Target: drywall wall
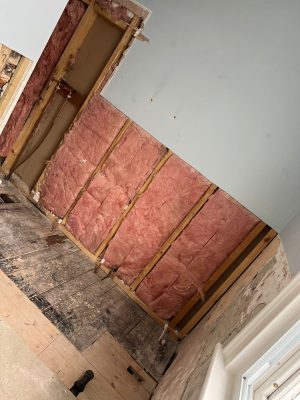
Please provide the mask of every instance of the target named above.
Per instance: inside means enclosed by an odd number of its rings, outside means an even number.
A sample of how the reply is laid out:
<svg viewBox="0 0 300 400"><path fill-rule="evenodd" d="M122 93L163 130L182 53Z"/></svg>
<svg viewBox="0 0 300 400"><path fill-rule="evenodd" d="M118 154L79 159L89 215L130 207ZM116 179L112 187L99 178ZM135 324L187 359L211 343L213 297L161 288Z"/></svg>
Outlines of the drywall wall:
<svg viewBox="0 0 300 400"><path fill-rule="evenodd" d="M243 1L235 0L221 1L188 0L184 2L177 0L142 0L143 4L154 12L146 25L145 35L150 38L150 43L136 42L103 94L109 101L206 176L225 190L249 209L279 231L300 209L300 161L298 150L300 145L299 126L300 83L299 79L300 65L300 2L293 0L263 0Z"/></svg>
<svg viewBox="0 0 300 400"><path fill-rule="evenodd" d="M284 248L286 252L290 267L291 271L294 275L300 272L300 211L288 224L280 233Z"/></svg>
<svg viewBox="0 0 300 400"><path fill-rule="evenodd" d="M198 400L200 393L216 343L227 345L262 309L274 299L277 295L290 281L291 277L285 254L280 240L276 238L262 253L235 284L226 293L183 342L179 348L177 357L161 381L154 395L152 400Z"/></svg>
<svg viewBox="0 0 300 400"><path fill-rule="evenodd" d="M14 99L0 121L0 136L2 132L33 70L35 65L45 46L68 0L58 0L48 1L44 0L8 1L0 0L0 43L3 43L28 58L33 62L30 68L26 73L15 95Z"/></svg>
<svg viewBox="0 0 300 400"><path fill-rule="evenodd" d="M0 0L0 7L1 11L0 20L0 42L8 46L23 55L27 57L33 61L37 61L51 34L63 10L67 3L67 0L42 0L10 1Z"/></svg>

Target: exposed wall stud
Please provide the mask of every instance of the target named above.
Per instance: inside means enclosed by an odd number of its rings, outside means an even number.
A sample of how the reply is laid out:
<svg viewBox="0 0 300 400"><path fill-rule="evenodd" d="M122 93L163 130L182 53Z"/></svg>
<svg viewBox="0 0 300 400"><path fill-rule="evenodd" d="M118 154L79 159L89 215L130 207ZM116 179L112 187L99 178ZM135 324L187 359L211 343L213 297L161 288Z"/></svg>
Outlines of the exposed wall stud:
<svg viewBox="0 0 300 400"><path fill-rule="evenodd" d="M107 236L105 240L100 244L95 253L98 258L108 245L111 240L116 233L119 228L124 220L136 203L142 194L144 193L151 183L156 175L161 169L172 155L172 151L168 150L164 156L158 163L154 169L145 182L138 191L128 206L111 229Z"/></svg>
<svg viewBox="0 0 300 400"><path fill-rule="evenodd" d="M2 167L5 174L9 174L14 166L24 148L28 142L34 129L47 106L52 96L56 89L57 81L61 80L67 71L69 65L70 57L76 54L87 35L90 29L97 17L97 15L93 7L95 0L92 0L75 31L71 39L63 53L59 61L52 77L42 92L40 99L36 104L30 114L18 137L15 142Z"/></svg>
<svg viewBox="0 0 300 400"><path fill-rule="evenodd" d="M206 293L212 286L226 271L230 266L241 254L250 244L263 230L266 226L266 224L262 222L259 222L236 248L224 261L205 283L203 288L203 292ZM196 293L182 308L179 312L171 321L170 325L173 327L177 326L180 322L197 303L202 299L202 295L200 293Z"/></svg>
<svg viewBox="0 0 300 400"><path fill-rule="evenodd" d="M217 186L212 183L204 194L181 222L164 244L162 246L160 250L153 258L150 262L143 270L135 280L130 287L131 290L135 290L139 285L151 271L173 243L193 218L204 205L211 195L217 190Z"/></svg>
<svg viewBox="0 0 300 400"><path fill-rule="evenodd" d="M270 229L248 255L243 260L238 266L225 280L214 292L212 295L191 318L182 329L179 334L181 338L185 337L195 326L200 320L214 305L220 298L230 287L241 275L256 258L267 246L277 235L277 232L272 229Z"/></svg>

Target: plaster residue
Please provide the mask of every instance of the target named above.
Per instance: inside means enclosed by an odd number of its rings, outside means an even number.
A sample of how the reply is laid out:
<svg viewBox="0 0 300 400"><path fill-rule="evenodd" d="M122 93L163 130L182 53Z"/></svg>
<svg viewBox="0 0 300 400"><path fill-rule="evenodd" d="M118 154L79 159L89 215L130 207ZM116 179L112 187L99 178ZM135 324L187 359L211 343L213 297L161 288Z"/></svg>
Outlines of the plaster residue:
<svg viewBox="0 0 300 400"><path fill-rule="evenodd" d="M154 395L153 400L197 400L203 383L215 345L219 342L225 345L250 322L264 306L271 302L290 280L291 276L284 251L280 239L277 238L271 243L242 276L220 300L183 342L179 349L178 355L158 387Z"/></svg>
<svg viewBox="0 0 300 400"><path fill-rule="evenodd" d="M119 4L114 1L110 0L96 0L96 2L100 7L106 11L107 11L116 19L122 20L122 21L127 23L128 24L130 23L132 18L133 18L133 13L130 11L124 6Z"/></svg>

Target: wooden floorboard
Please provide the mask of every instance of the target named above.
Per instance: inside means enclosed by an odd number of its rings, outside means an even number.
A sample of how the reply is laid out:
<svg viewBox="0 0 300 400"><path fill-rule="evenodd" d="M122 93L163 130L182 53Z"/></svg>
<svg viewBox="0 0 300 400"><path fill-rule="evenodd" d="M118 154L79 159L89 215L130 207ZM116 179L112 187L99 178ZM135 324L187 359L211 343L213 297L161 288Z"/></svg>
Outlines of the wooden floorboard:
<svg viewBox="0 0 300 400"><path fill-rule="evenodd" d="M111 335L141 367L158 381L173 355L177 345L167 335L165 345L158 344L158 339L163 329L147 315L142 309L117 287L115 283L100 270L95 275L94 265L76 246L59 231L53 228L50 222L23 196L6 180L0 186L0 193L6 192L16 196L21 206L17 208L0 209L0 269L6 276L5 286L11 289L17 286L26 296L25 308L27 315L19 319L18 310L23 298L16 292L14 301L19 300L10 321L19 329L25 325L29 315L30 305L38 307L42 316L41 320L57 328L50 341L49 335L45 334L46 338L31 344L40 350L48 348L57 335L67 338L79 351L84 351L104 335ZM30 335L26 327L23 334L30 343ZM1 309L5 315L8 306L4 301ZM51 346L48 351L50 359L52 356ZM43 328L36 328L41 335ZM122 379L128 375L127 371Z"/></svg>
<svg viewBox="0 0 300 400"><path fill-rule="evenodd" d="M64 383L67 387L71 387L73 383L85 370L90 369L96 374L94 380L90 382L85 391L79 398L89 400L125 400L130 399L139 400L148 399L152 390L157 383L145 373L139 367L123 348L110 336L105 335L99 343L95 342L93 346L87 349L85 354L80 353L41 312L7 277L4 273L0 270L0 318L4 319L32 350ZM143 382L137 382L127 370L127 365L131 366L143 376ZM110 378L105 371L106 367L108 371L115 371ZM122 391L122 385L126 386L126 397ZM122 382L117 388L113 382Z"/></svg>

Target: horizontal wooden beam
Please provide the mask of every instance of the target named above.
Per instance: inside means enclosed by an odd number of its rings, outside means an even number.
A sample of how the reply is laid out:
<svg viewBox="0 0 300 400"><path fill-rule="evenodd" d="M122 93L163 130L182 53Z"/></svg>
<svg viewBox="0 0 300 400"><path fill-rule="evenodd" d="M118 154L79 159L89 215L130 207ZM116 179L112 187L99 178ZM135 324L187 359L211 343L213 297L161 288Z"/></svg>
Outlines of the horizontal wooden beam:
<svg viewBox="0 0 300 400"><path fill-rule="evenodd" d="M105 10L97 3L96 2L94 8L98 15L103 17L109 21L110 22L117 26L121 29L125 31L127 29L128 25L126 22L113 16L109 11ZM141 33L139 33L134 37L138 40L142 41L149 42L149 40L146 36ZM86 4L90 4L91 0L83 0ZM140 32L140 28L139 30L135 30Z"/></svg>
<svg viewBox="0 0 300 400"><path fill-rule="evenodd" d="M171 235L165 242L157 253L149 263L143 270L135 280L130 287L133 292L151 271L157 263L167 251L172 244L182 232L194 217L204 205L212 194L216 191L218 187L214 184L211 184L210 186L204 194L190 211L180 223Z"/></svg>
<svg viewBox="0 0 300 400"><path fill-rule="evenodd" d="M226 279L206 301L202 306L193 316L187 323L179 333L179 335L181 338L185 337L208 312L228 289L229 289L249 266L277 235L277 232L270 228L270 231L264 235L262 239L253 249L230 275Z"/></svg>
<svg viewBox="0 0 300 400"><path fill-rule="evenodd" d="M173 154L172 151L168 150L161 160L158 163L152 172L137 192L128 206L111 229L105 239L98 247L95 253L98 258L105 249L118 230L124 220L136 203L141 196L147 189L157 174L165 164L171 156Z"/></svg>
<svg viewBox="0 0 300 400"><path fill-rule="evenodd" d="M128 10L133 14L139 17L143 20L149 15L150 11L136 2L135 0L134 1L128 0L117 0L116 3L117 3L121 6L125 7ZM81 0L88 5L90 4L92 0Z"/></svg>
<svg viewBox="0 0 300 400"><path fill-rule="evenodd" d="M97 3L95 3L94 8L98 15L106 19L110 22L117 26L121 29L125 31L127 29L128 25L126 22L120 19L115 18L111 13L106 10L105 10Z"/></svg>
<svg viewBox="0 0 300 400"><path fill-rule="evenodd" d="M266 226L266 224L262 222L259 222L242 241L236 248L224 261L211 276L205 283L203 287L203 292L206 293L212 286L226 271L229 267L240 255L250 244L262 231ZM182 308L176 316L171 320L170 324L174 329L180 322L199 301L203 301L201 293L196 293Z"/></svg>
<svg viewBox="0 0 300 400"><path fill-rule="evenodd" d="M82 108L86 108L85 107L93 95L97 92L101 93L101 91L112 74L117 64L121 59L124 52L129 46L134 36L136 29L140 27L141 20L138 16L134 16L131 22L128 26L121 39L107 63L101 72L100 75L95 83L82 107Z"/></svg>

